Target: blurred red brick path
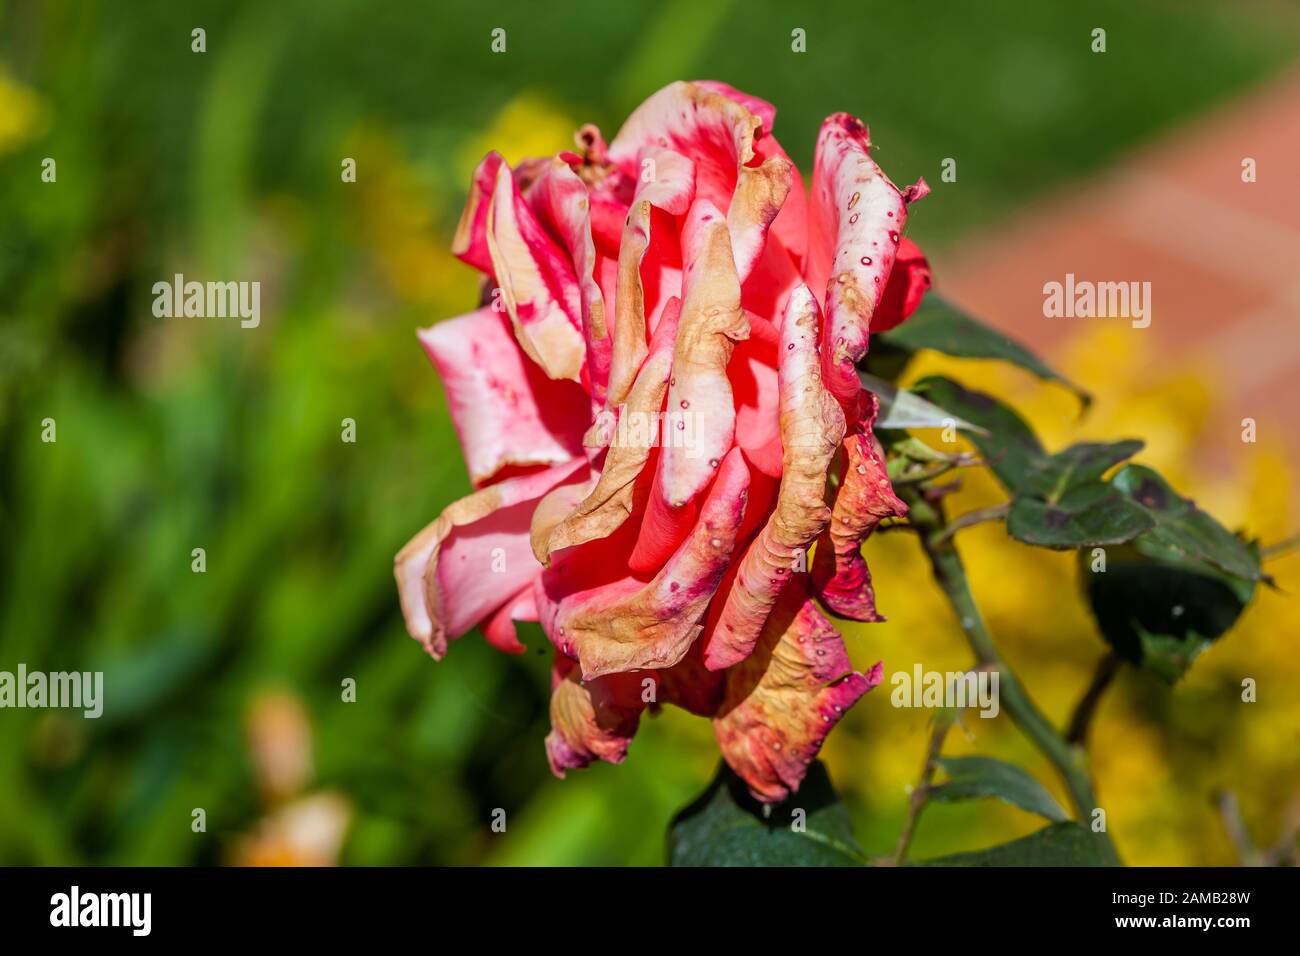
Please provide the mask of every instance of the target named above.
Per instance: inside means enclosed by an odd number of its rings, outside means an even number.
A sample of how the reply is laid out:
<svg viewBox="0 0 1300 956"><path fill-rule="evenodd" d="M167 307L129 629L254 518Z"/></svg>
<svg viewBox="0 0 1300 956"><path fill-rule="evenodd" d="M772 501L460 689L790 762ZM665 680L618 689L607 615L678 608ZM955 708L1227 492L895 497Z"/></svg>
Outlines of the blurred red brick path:
<svg viewBox="0 0 1300 956"><path fill-rule="evenodd" d="M1079 323L1119 319L1045 318L1043 285L1073 273L1078 280L1151 282L1151 326L1130 334L1155 337L1158 348L1149 351L1166 367L1188 352L1216 355L1224 373L1218 404L1226 440L1239 435L1241 418L1254 417L1260 430L1287 444L1292 461L1300 460L1300 437L1290 432L1300 406L1300 71L1197 120L1115 165L1108 173L1073 190L1028 207L1017 219L936 259L938 291L1048 356L1079 331ZM1242 182L1245 158L1255 159L1257 182Z"/></svg>

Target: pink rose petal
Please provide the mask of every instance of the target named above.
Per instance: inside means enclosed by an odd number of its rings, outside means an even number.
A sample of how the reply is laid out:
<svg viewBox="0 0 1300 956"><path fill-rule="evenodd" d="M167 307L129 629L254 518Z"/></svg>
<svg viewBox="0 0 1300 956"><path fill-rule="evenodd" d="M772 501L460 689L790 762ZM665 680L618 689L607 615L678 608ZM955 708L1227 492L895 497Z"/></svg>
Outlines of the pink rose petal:
<svg viewBox="0 0 1300 956"><path fill-rule="evenodd" d="M871 159L868 127L843 112L826 119L818 139L812 188L807 283L815 291L825 290L825 324L823 366L827 385L847 410L856 403L860 388L854 364L866 353L874 316L898 254L910 197L922 194L919 190L900 191Z"/></svg>
<svg viewBox="0 0 1300 956"><path fill-rule="evenodd" d="M580 289L571 261L540 224L528 203L524 200L507 166L501 163L487 213L486 236L493 271L522 349L552 378L581 382L585 363L585 343L582 330Z"/></svg>
<svg viewBox="0 0 1300 956"><path fill-rule="evenodd" d="M462 636L535 578L542 569L531 552L529 531L533 510L542 495L587 465L585 457L489 486L455 502L411 540L395 558L395 575L408 632L437 660L445 655L449 640Z"/></svg>
<svg viewBox="0 0 1300 956"><path fill-rule="evenodd" d="M738 449L726 457L691 534L658 574L646 584L630 576L590 591L572 595L561 601L553 625L552 638L581 661L584 679L635 669L669 667L681 660L702 628L701 619L731 560L745 508L750 473Z"/></svg>
<svg viewBox="0 0 1300 956"><path fill-rule="evenodd" d="M480 487L505 467L558 464L582 453L582 427L588 412L588 399L577 384L551 380L518 348L507 316L485 308L457 318L445 320L418 332L419 340L440 374L447 396L447 403L473 484Z"/></svg>
<svg viewBox="0 0 1300 956"><path fill-rule="evenodd" d="M737 273L742 281L749 275L763 248L767 230L783 204L791 186L793 165L782 156L770 156L755 165L754 134L763 124L763 119L735 100L703 85L679 81L657 92L632 113L610 146L609 159L626 170L633 165L642 147L657 143L691 158L696 166L696 195L726 209Z"/></svg>

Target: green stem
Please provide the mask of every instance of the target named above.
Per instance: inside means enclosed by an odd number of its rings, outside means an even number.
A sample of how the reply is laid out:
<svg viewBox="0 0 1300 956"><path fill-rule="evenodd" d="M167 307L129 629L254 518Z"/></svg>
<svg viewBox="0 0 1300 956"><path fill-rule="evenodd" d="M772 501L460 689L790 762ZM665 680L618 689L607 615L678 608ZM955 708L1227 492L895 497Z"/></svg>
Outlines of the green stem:
<svg viewBox="0 0 1300 956"><path fill-rule="evenodd" d="M951 717L946 713L942 713L939 718L933 731L927 749L920 777L910 796L908 816L898 842L892 864L896 866L903 866L905 861L920 814L927 802L933 786L933 779L944 740L951 725Z"/></svg>
<svg viewBox="0 0 1300 956"><path fill-rule="evenodd" d="M1018 679L1000 656L971 594L963 564L950 535L946 535L946 525L940 504L905 489L903 495L909 506L909 520L917 529L922 546L930 560L935 578L956 614L960 625L976 656L978 665L998 670L1000 703L1011 718L1056 768L1065 783L1078 820L1086 826L1097 804L1085 766L1085 756L1081 748L1071 746L1056 730L1033 702ZM1103 833L1104 839L1110 844L1109 836Z"/></svg>
<svg viewBox="0 0 1300 956"><path fill-rule="evenodd" d="M957 532L973 526L991 521L1001 520L1007 517L1011 508L1010 502L1005 502L998 505L969 512L958 517L949 522L939 533L935 543L941 544L953 538Z"/></svg>

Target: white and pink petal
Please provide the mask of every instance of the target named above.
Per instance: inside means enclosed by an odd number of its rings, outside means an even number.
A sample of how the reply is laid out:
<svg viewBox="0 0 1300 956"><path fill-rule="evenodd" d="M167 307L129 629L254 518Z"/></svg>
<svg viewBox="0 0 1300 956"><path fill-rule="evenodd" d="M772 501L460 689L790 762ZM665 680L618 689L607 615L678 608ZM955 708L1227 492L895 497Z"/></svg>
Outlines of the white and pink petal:
<svg viewBox="0 0 1300 956"><path fill-rule="evenodd" d="M573 461L490 485L449 505L435 520L419 532L396 556L394 570L407 629L436 660L445 656L449 641L459 637L489 617L537 577L542 569L532 554L529 535L533 513L540 498L589 464L584 457Z"/></svg>
<svg viewBox="0 0 1300 956"><path fill-rule="evenodd" d="M445 320L418 332L419 340L438 371L446 392L449 410L473 484L480 487L509 466L523 467L563 463L582 453L582 431L590 409L586 394L576 384L549 379L518 347L507 315L485 308L456 318Z"/></svg>

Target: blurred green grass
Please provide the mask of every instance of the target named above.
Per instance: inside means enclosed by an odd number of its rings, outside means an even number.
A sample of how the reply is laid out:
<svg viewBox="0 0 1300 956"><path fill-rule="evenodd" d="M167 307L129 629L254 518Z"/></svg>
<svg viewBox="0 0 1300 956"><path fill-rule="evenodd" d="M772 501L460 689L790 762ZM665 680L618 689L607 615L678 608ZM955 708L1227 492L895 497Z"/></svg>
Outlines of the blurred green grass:
<svg viewBox="0 0 1300 956"><path fill-rule="evenodd" d="M57 2L0 4L0 68L38 98L39 115L0 160L0 669L104 669L108 704L99 722L29 711L0 711L0 863L220 863L263 813L244 734L248 702L259 688L288 687L302 697L315 729L316 785L346 794L355 811L342 859L355 863L660 863L668 817L706 783L715 757L706 737L677 715L646 722L626 764L551 780L544 759L549 658L535 629L525 658L504 658L468 636L437 666L404 634L389 568L394 551L468 485L437 381L412 330L472 307L474 278L445 251L465 192L464 156L506 106L527 93L564 121L597 121L610 137L629 108L667 81L705 76L722 79L777 104L776 135L806 171L821 118L838 109L864 117L895 180L938 179L942 158L957 158L960 179L919 206L911 234L924 244L996 240L998 223L1041 193L1100 170L1128 150L1283 70L1300 50L1300 14L1291 5L1152 2L829 3L795 13L782 3L544 4L287 2ZM150 285L173 274L263 281L263 326L152 317ZM858 800L852 808L869 849L890 846L900 820ZM339 183L339 159L358 156L359 183ZM1088 51L1093 26L1108 29L1108 53ZM58 183L39 183L40 160L57 158ZM490 29L507 29L507 54L489 52ZM972 811L947 824L977 833L983 817ZM792 28L807 30L808 54L790 53ZM503 837L486 826L498 806L511 821ZM357 444L339 441L341 419L357 420ZM207 30L207 53L190 52L190 30ZM39 441L43 418L57 420L58 443ZM192 808L207 809L207 833L190 831ZM207 549L207 573L190 573L194 547ZM340 701L340 681L357 680L357 702Z"/></svg>

